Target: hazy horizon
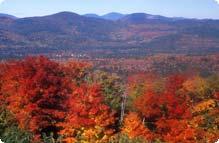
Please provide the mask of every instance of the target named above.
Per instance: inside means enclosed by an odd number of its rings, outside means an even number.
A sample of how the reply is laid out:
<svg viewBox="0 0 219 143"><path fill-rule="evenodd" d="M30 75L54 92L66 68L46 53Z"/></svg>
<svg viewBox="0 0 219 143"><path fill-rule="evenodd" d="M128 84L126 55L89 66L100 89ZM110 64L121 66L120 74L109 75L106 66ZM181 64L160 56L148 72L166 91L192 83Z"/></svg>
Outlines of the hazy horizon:
<svg viewBox="0 0 219 143"><path fill-rule="evenodd" d="M154 15L160 15L168 17L181 17L188 18L209 19L219 19L219 3L215 0L184 0L180 1L170 0L136 0L134 3L130 0L123 1L113 0L109 1L109 0L104 1L94 0L87 1L83 0L65 1L65 2L58 0L43 0L45 1L39 0L0 0L0 13L10 14L20 18L25 17L39 16L43 16L65 11L73 12L81 15L86 14L90 14L90 13L94 14L103 15L112 12L116 12L124 14L139 13L146 13Z"/></svg>
<svg viewBox="0 0 219 143"><path fill-rule="evenodd" d="M119 14L128 15L132 14L141 13L153 15L162 16L170 18L179 18L192 19L203 20L207 19L212 20L210 19L215 20L219 20L219 18L201 18L191 17L175 16L167 16L159 14L154 14L142 12L126 13L116 12L114 11L102 14L92 13L93 12L88 13L84 13L82 14L72 11L61 11L53 13L42 15L36 15L21 17L19 17L15 15L8 13L1 13L0 11L0 14L4 14L16 17L17 18L23 18L36 17L40 17L52 15L64 12L67 12L77 14L82 16L92 14L102 17L100 16L104 16L108 14L115 13Z"/></svg>

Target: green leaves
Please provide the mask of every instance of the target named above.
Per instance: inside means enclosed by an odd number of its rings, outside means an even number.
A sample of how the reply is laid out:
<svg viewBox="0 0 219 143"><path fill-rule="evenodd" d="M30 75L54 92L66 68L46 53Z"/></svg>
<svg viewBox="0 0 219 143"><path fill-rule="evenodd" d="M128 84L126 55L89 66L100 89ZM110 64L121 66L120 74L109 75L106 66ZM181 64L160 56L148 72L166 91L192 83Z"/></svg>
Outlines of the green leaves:
<svg viewBox="0 0 219 143"><path fill-rule="evenodd" d="M4 143L31 143L32 138L32 134L26 131L19 129L17 123L16 125L16 120L14 119L12 115L8 110L1 108L0 111L0 137Z"/></svg>

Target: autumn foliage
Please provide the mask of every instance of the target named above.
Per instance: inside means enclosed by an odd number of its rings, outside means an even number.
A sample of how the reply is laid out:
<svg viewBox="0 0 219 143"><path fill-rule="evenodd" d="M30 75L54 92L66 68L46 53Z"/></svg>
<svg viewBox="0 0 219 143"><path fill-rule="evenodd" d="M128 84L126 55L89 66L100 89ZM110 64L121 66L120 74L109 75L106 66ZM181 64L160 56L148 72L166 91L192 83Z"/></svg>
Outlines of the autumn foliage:
<svg viewBox="0 0 219 143"><path fill-rule="evenodd" d="M153 140L155 137L154 133L147 128L145 128L144 123L143 125L140 117L139 117L137 113L131 112L125 117L124 123L124 127L122 129L122 133L126 134L131 138L141 137L147 140Z"/></svg>
<svg viewBox="0 0 219 143"><path fill-rule="evenodd" d="M218 120L218 111L217 92L214 91L218 88L215 88L212 90L206 88L207 81L202 78L201 84L194 84L195 89L191 88L190 92L201 91L202 94L195 93L195 99L193 94L189 94L187 89L185 90L185 86L190 86L186 88L186 89L192 87L186 83L191 82L196 82L192 80L197 79L197 78L179 75L174 75L166 78L165 85L165 89L161 92L157 92L152 85L149 89L147 85L141 87L145 88L143 94L141 90L138 96L132 103L135 113L131 112L126 117L124 122L124 126L122 131L132 137L133 135L145 137L149 136L153 138L146 138L150 141L155 141L157 138L161 141L173 143L183 142L187 143L206 142L214 142L219 137L218 126L216 124ZM208 93L210 95L205 95ZM209 119L211 119L209 123ZM133 82L129 83L132 84Z"/></svg>
<svg viewBox="0 0 219 143"><path fill-rule="evenodd" d="M68 102L68 107L69 111L67 116L66 117L64 122L59 125L63 128L60 132L61 135L64 135L64 142L69 143L75 142L79 139L83 141L90 142L106 142L109 137L114 133L114 129L112 127L115 121L113 112L110 112L110 108L103 103L103 96L101 95L101 91L99 86L95 85L89 86L91 85L81 85L81 87L76 87L73 92Z"/></svg>
<svg viewBox="0 0 219 143"><path fill-rule="evenodd" d="M41 57L35 59L33 58L28 58L24 61L13 62L6 64L6 70L3 74L2 83L2 92L5 99L8 105L8 109L14 114L19 123L19 127L24 129L29 130L34 133L36 138L39 138L41 132L45 132L56 131L57 129L56 123L61 121L64 119L67 108L65 103L68 96L71 92L71 82L69 78L65 76L65 71L58 64L48 60L48 59Z"/></svg>
<svg viewBox="0 0 219 143"><path fill-rule="evenodd" d="M166 77L155 76L154 74L146 74L142 73L129 76L123 83L118 76L99 71L95 72L90 64L73 61L62 63L58 63L43 57L30 57L25 59L16 61L10 61L0 64L0 112L0 121L2 128L0 131L0 137L6 138L6 133L13 121L13 128L16 128L17 132L22 132L22 134L12 134L20 137L27 135L30 143L52 142L75 143L79 142L84 143L102 143L127 142L161 142L178 143L215 142L219 137L219 80L215 77L202 77L196 74L188 75L182 74L170 75Z"/></svg>

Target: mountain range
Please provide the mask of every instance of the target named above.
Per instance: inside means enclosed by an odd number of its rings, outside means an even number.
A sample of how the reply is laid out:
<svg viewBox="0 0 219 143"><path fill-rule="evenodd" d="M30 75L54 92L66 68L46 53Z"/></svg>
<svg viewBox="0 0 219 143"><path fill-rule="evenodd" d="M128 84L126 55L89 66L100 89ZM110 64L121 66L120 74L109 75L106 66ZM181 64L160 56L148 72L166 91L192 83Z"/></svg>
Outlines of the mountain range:
<svg viewBox="0 0 219 143"><path fill-rule="evenodd" d="M204 20L180 18L171 18L158 15L154 15L142 13L136 13L125 15L117 13L111 13L101 16L94 14L79 15L75 13L67 12L62 12L51 15L38 17L18 18L8 15L0 14L0 58L20 57L31 54L46 54L52 56L63 56L67 57L76 55L90 57L135 57L144 56L148 54L159 53L192 54L205 54L219 52L219 20L203 19Z"/></svg>

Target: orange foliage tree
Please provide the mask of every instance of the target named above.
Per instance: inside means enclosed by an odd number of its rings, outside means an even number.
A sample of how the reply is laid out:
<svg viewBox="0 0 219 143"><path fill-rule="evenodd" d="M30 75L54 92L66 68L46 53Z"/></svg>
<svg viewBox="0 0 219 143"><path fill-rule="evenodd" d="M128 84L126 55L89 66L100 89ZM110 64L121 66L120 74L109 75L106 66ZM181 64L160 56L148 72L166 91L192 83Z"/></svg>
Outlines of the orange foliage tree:
<svg viewBox="0 0 219 143"><path fill-rule="evenodd" d="M128 137L132 139L132 138L141 137L145 139L145 140L152 141L155 139L155 134L143 125L141 119L138 115L137 113L131 112L125 117L124 122L122 129L122 133L128 135Z"/></svg>
<svg viewBox="0 0 219 143"><path fill-rule="evenodd" d="M64 122L59 125L63 129L59 132L64 138L63 142L70 143L75 142L78 140L87 142L100 143L107 142L108 140L112 135L114 131L113 126L115 121L114 117L114 113L112 113L109 107L104 104L104 101L100 86L94 85L87 85L85 84L78 87L75 87L70 99L69 98L68 104L69 112L67 116L66 117Z"/></svg>

